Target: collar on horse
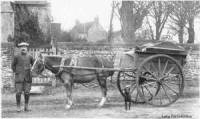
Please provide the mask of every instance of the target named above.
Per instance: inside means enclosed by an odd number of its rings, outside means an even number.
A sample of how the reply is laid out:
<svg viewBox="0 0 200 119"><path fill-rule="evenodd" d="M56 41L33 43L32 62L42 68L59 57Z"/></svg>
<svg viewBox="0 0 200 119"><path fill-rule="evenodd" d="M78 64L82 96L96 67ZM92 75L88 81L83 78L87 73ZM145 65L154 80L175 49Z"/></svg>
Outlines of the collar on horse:
<svg viewBox="0 0 200 119"><path fill-rule="evenodd" d="M67 58L68 57L63 56L65 57L62 57L60 64L59 70L55 75L55 76L59 76L64 70L65 62ZM77 56L72 56L69 66L77 66L77 62L78 60Z"/></svg>
<svg viewBox="0 0 200 119"><path fill-rule="evenodd" d="M104 65L103 58L99 56L96 56L97 60L101 63L101 68L102 68L106 67Z"/></svg>

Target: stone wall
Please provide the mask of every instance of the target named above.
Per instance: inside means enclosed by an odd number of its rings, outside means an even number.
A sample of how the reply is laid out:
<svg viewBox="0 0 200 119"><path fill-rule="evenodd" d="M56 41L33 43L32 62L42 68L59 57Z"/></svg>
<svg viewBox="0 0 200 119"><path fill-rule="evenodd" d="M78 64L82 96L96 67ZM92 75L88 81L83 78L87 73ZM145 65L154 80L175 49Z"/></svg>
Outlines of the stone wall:
<svg viewBox="0 0 200 119"><path fill-rule="evenodd" d="M13 50L14 52L13 44L8 43L4 43L3 45L2 43L1 54L2 52L1 58L2 56L2 69L1 67L2 75L2 79L3 87L12 87L13 85L13 79L12 72L11 67L10 69L12 57L14 53ZM198 51L192 51L190 58L187 58L187 62L185 66L183 68L186 82L184 83L187 85L198 85L197 83L199 79L200 65L200 52ZM70 54L87 55L91 54L95 54L102 55L105 57L112 56L116 54L118 52L122 52L125 50L121 49L117 48L118 49L115 49L111 52L108 50L92 51L94 50L65 50L67 51L63 53ZM116 60L114 61L118 62L120 61ZM66 54L62 54L60 55L64 55ZM115 58L117 58L116 56ZM15 49L16 51L16 48Z"/></svg>
<svg viewBox="0 0 200 119"><path fill-rule="evenodd" d="M14 53L14 45L11 43L1 43L1 60L2 58L1 63L2 64L1 71L1 79L3 86L2 84L2 88L7 88L15 86L13 84L14 79L13 81L13 74L11 68L11 64Z"/></svg>
<svg viewBox="0 0 200 119"><path fill-rule="evenodd" d="M200 74L199 76L200 68L200 52L198 51L192 51L191 55L188 58L187 56L187 61L183 69L184 74L185 78L185 86L192 87L199 87L199 82Z"/></svg>

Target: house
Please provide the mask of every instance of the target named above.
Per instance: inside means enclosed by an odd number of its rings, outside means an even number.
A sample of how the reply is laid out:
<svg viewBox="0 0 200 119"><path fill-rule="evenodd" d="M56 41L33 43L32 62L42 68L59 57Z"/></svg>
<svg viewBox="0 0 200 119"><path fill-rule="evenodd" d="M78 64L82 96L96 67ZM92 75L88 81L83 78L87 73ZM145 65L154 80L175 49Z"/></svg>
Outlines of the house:
<svg viewBox="0 0 200 119"><path fill-rule="evenodd" d="M2 37L1 41L4 42L8 42L10 38L13 38L15 33L15 21L16 23L18 19L15 18L15 17L17 13L15 8L17 7L15 6L23 6L27 7L28 11L36 15L37 15L38 19L39 25L42 31L46 37L45 38L48 36L50 30L51 16L50 7L50 3L49 3L45 1L12 1L14 2L8 1L1 1L1 31Z"/></svg>
<svg viewBox="0 0 200 119"><path fill-rule="evenodd" d="M5 1L1 1L1 36L2 34L1 39L1 43L4 42L8 42L9 40L9 38L13 38L14 36L14 12L10 3L11 2Z"/></svg>
<svg viewBox="0 0 200 119"><path fill-rule="evenodd" d="M99 18L97 17L93 20L95 21L85 23L81 23L78 21L76 21L76 25L74 26L70 32L72 37L73 38L77 40L77 39L81 40L85 40L84 39L90 42L96 42L102 40L106 40L107 38L107 33L99 22Z"/></svg>
<svg viewBox="0 0 200 119"><path fill-rule="evenodd" d="M35 1L30 1L26 0L28 1L15 1L14 4L16 6L26 6L27 10L36 16L38 17L39 26L42 31L42 33L43 33L45 37L44 36L44 40L46 40L49 34L50 30L51 23L52 19L50 7L51 7L49 2L45 1L46 0L42 1L37 0Z"/></svg>
<svg viewBox="0 0 200 119"><path fill-rule="evenodd" d="M123 40L121 31L117 31L113 32L113 38L111 42L113 43L111 44L125 44L124 40Z"/></svg>

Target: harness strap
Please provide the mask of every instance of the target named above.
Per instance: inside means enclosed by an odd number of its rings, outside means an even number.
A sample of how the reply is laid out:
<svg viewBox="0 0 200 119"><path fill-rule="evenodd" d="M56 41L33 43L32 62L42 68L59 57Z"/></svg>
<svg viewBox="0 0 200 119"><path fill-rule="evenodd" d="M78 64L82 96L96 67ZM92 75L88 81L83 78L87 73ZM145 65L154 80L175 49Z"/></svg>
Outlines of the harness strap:
<svg viewBox="0 0 200 119"><path fill-rule="evenodd" d="M102 67L100 68L105 68L102 57L98 56L96 56L99 62L100 60Z"/></svg>
<svg viewBox="0 0 200 119"><path fill-rule="evenodd" d="M69 66L77 66L77 61L78 63L77 59L78 60L77 56L73 55L70 62Z"/></svg>
<svg viewBox="0 0 200 119"><path fill-rule="evenodd" d="M101 65L102 63L102 68L104 68L105 67L103 61L102 57L100 57Z"/></svg>
<svg viewBox="0 0 200 119"><path fill-rule="evenodd" d="M31 72L35 66L38 59L39 58L36 58L31 68Z"/></svg>
<svg viewBox="0 0 200 119"><path fill-rule="evenodd" d="M58 72L61 72L63 69L64 64L66 59L66 57L62 57L59 70Z"/></svg>

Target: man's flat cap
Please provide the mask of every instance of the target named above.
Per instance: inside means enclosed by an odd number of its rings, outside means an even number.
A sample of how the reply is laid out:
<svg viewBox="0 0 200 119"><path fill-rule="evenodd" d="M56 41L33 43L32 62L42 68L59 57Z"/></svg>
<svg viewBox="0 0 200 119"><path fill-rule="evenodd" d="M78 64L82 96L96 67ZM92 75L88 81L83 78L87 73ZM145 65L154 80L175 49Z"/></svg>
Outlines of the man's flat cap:
<svg viewBox="0 0 200 119"><path fill-rule="evenodd" d="M30 45L26 42L22 42L18 44L18 47L25 46L29 47L28 46Z"/></svg>

